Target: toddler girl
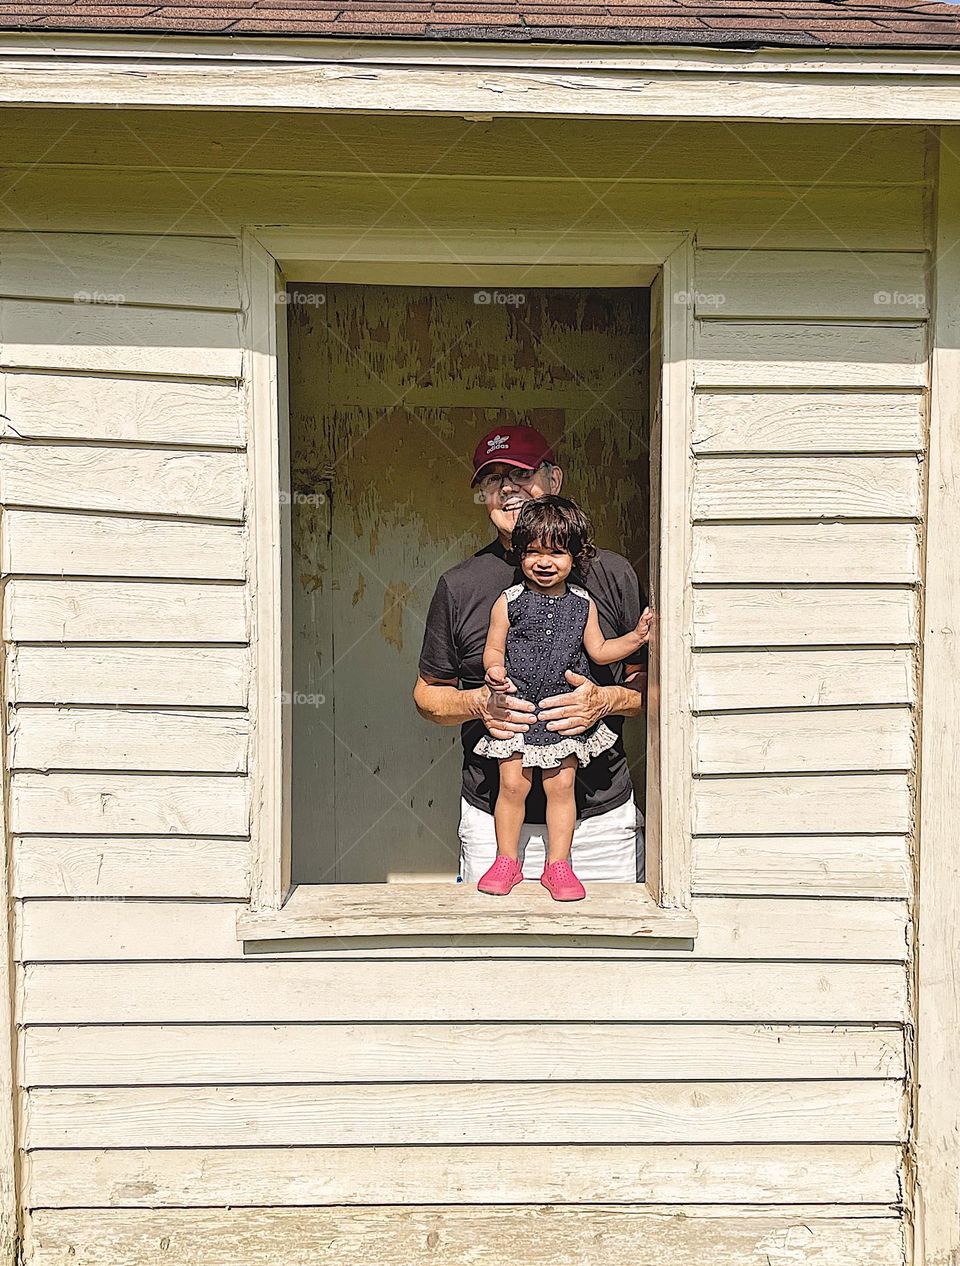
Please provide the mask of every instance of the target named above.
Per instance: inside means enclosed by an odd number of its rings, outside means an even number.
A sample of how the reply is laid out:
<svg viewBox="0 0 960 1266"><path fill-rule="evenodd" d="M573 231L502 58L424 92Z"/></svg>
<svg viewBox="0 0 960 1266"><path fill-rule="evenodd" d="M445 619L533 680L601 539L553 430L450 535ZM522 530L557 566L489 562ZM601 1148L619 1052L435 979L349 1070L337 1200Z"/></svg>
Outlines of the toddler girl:
<svg viewBox="0 0 960 1266"><path fill-rule="evenodd" d="M596 604L583 587L567 581L575 569L581 578L595 553L590 522L574 502L554 494L525 502L512 534L512 548L525 579L505 590L493 605L483 659L486 685L495 692L507 690L538 705L543 698L572 690L564 675L567 670L591 678L589 660L606 665L628 658L647 642L653 616L649 608L644 611L635 630L615 639L604 639L599 625ZM527 731L500 740L486 734L475 745L476 753L500 760L500 784L494 815L498 857L478 882L479 891L504 896L523 878L519 857L519 837L535 766L541 769L546 802L548 854L541 882L556 900L580 900L586 893L569 862L576 819L575 780L578 763L584 765L617 742L614 732L600 719L581 735L569 736L548 730L544 721L534 721Z"/></svg>

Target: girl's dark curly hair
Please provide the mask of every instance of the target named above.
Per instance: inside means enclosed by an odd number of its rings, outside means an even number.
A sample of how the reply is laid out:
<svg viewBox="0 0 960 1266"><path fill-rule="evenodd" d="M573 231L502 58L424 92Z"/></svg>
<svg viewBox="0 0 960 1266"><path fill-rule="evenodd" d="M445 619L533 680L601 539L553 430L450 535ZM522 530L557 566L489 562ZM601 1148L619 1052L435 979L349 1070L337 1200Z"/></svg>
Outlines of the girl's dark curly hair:
<svg viewBox="0 0 960 1266"><path fill-rule="evenodd" d="M550 494L526 501L522 507L512 534L512 550L517 559L521 559L532 542L539 540L550 549L557 549L570 552L576 569L581 575L585 574L597 552L592 540L593 530L591 522L577 504L568 498Z"/></svg>

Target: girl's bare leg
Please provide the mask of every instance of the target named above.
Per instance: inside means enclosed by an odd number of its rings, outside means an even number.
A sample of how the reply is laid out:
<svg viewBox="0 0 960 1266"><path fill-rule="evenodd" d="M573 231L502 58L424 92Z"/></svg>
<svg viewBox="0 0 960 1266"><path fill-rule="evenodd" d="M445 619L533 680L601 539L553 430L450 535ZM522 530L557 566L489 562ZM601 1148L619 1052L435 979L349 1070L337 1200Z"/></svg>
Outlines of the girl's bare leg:
<svg viewBox="0 0 960 1266"><path fill-rule="evenodd" d="M494 812L495 830L498 853L518 861L520 833L524 818L526 801L532 783L533 771L522 767L522 753L515 754L499 762L500 784Z"/></svg>
<svg viewBox="0 0 960 1266"><path fill-rule="evenodd" d="M565 757L558 768L542 770L544 792L546 797L546 817L548 832L547 861L569 860L576 821L575 784L577 761L575 756Z"/></svg>

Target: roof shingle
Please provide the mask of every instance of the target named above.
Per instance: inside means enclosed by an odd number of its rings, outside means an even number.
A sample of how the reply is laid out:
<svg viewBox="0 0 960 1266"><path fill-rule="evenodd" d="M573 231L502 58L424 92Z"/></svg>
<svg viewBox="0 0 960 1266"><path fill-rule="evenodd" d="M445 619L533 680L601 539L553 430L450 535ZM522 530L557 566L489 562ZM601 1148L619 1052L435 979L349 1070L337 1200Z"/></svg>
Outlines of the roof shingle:
<svg viewBox="0 0 960 1266"><path fill-rule="evenodd" d="M0 29L118 33L203 34L264 34L352 39L376 38L637 45L664 44L757 48L762 46L844 48L960 49L960 5L923 0L787 0L777 5L754 0L656 0L644 5L636 0L572 0L567 6L555 0L401 0L357 0L340 4L326 0L171 0L168 4L129 0L0 0Z"/></svg>

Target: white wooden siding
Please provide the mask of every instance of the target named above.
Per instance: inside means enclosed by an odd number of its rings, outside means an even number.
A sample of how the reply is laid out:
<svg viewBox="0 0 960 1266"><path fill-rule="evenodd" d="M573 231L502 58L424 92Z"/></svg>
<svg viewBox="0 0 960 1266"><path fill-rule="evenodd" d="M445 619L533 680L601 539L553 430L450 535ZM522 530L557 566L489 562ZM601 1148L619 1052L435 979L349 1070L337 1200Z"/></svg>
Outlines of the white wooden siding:
<svg viewBox="0 0 960 1266"><path fill-rule="evenodd" d="M734 894L806 893L825 904L844 893L887 898L913 892L908 838L914 825L911 780L915 759L912 710L919 570L917 525L922 506L923 325L907 318L927 313L923 254L895 258L828 252L706 252L697 255L698 340L692 489L694 613L694 892L724 894L731 910ZM895 294L913 311L897 312Z"/></svg>
<svg viewBox="0 0 960 1266"><path fill-rule="evenodd" d="M141 1030L120 1024L31 1027L24 1045L24 1086L90 1086L100 1077L122 1085L337 1083L347 1065L355 1082L479 1082L493 1060L507 1081L539 1081L542 1029L534 1024L458 1023L372 1025L288 1023L248 1028L240 1044L231 1025L214 1023L151 1025L149 1042L143 1043ZM758 1081L808 1077L816 1079L901 1077L905 1069L902 1031L894 1026L718 1025L714 1030L691 1024L650 1026L642 1043L633 1024L583 1024L559 1022L551 1028L551 1058L571 1082L620 1080L681 1081L737 1076Z"/></svg>
<svg viewBox="0 0 960 1266"><path fill-rule="evenodd" d="M74 512L10 509L5 515L3 571L28 576L70 575L76 577L121 576L151 578L243 581L245 574L245 542L243 526L164 518L124 517Z"/></svg>
<svg viewBox="0 0 960 1266"><path fill-rule="evenodd" d="M15 234L1 236L0 293L3 528L1 562L9 579L4 607L9 713L7 760L17 785L13 864L26 884L49 894L63 884L110 884L111 870L123 893L242 895L249 890L249 811L246 786L249 673L246 606L245 463L242 417L238 245L234 239ZM66 936L60 952L73 955Z"/></svg>
<svg viewBox="0 0 960 1266"><path fill-rule="evenodd" d="M919 537L917 525L911 522L714 522L698 524L693 535L693 578L700 583L858 584L913 583L919 580Z"/></svg>
<svg viewBox="0 0 960 1266"><path fill-rule="evenodd" d="M3 532L11 789L28 1261L137 1266L163 1255L169 1266L285 1261L478 1262L553 1263L588 1242L609 1266L636 1262L637 1243L664 1266L753 1262L899 1266L903 1261L904 1024L908 1017L912 741L924 396L925 139L917 129L817 127L734 127L544 121L479 131L460 120L377 121L345 116L334 130L295 115L143 113L125 130L94 112L10 112L0 157L20 178L14 212L0 208ZM383 229L461 234L484 213L552 233L584 212L585 178L600 196L586 218L599 231L697 229L697 385L690 479L694 526L694 905L702 933L693 947L566 948L557 967L541 948L328 948L244 956L231 924L248 891L249 522L238 232L241 223L326 220L352 231L386 211ZM79 293L122 295L119 304L74 304ZM490 1079L502 1080L502 1112L489 1111ZM623 156L647 154L623 179Z"/></svg>
<svg viewBox="0 0 960 1266"><path fill-rule="evenodd" d="M94 903L31 900L25 903L20 929L24 959L34 962L55 961L64 939L72 948L72 957L80 961L212 959L226 960L243 958L235 933L236 905L224 902L198 909L194 903L155 903L144 900L109 901L102 899ZM833 957L861 960L873 957L902 961L906 956L906 911L902 902L826 901L814 903L801 924L789 927L795 911L789 899L703 901L699 912L700 930L694 948L674 951L671 957L685 962L693 959L819 959L825 938L830 938ZM663 949L623 951L640 961L667 953Z"/></svg>
<svg viewBox="0 0 960 1266"><path fill-rule="evenodd" d="M185 382L177 378L115 378L108 374L47 374L20 370L6 375L7 416L4 420L4 433L17 438L117 441L128 440L140 446L151 444L205 445L211 447L242 447L244 440L241 400L234 384L193 380ZM174 250L185 239L171 239ZM122 245L125 239L110 239Z"/></svg>
<svg viewBox="0 0 960 1266"><path fill-rule="evenodd" d="M214 1022L265 1023L322 1020L329 1022L500 1020L509 1021L737 1022L895 1023L902 1019L906 1003L906 975L901 964L880 961L834 963L830 961L795 962L741 961L666 961L653 955L640 969L631 957L610 961L609 951L598 951L596 957L564 961L567 989L559 994L533 990L544 971L537 960L524 960L508 971L502 963L464 955L438 965L422 956L338 961L329 959L171 961L92 963L28 963L23 970L23 1017L25 1024ZM644 988L634 987L642 974Z"/></svg>
<svg viewBox="0 0 960 1266"><path fill-rule="evenodd" d="M731 649L721 653L706 651L698 653L692 690L694 706L697 711L721 711L727 709L794 708L810 706L892 704L913 702L915 695L912 653L906 649L861 648L823 649L817 646L804 650Z"/></svg>
<svg viewBox="0 0 960 1266"><path fill-rule="evenodd" d="M109 1149L41 1149L28 1154L29 1182L40 1206L54 1208L89 1205L150 1208L154 1206L319 1205L416 1204L423 1182L446 1204L526 1204L539 1201L561 1205L623 1201L634 1205L684 1201L695 1184L703 1201L776 1203L787 1189L800 1201L817 1201L825 1180L838 1204L897 1204L899 1149L894 1145L710 1145L606 1144L488 1145L468 1148L445 1145L410 1145L404 1148L405 1164L397 1166L393 1149L370 1146L223 1149L183 1147L166 1151Z"/></svg>
<svg viewBox="0 0 960 1266"><path fill-rule="evenodd" d="M490 1261L500 1261L504 1253L531 1266L554 1266L587 1241L609 1266L635 1266L639 1242L658 1266L687 1266L705 1256L715 1266L742 1266L746 1262L804 1262L835 1266L902 1266L905 1249L902 1222L883 1208L849 1206L795 1205L788 1212L747 1205L701 1206L663 1206L539 1204L512 1207L499 1203L489 1206L464 1203L451 1209L440 1205L288 1208L269 1206L198 1209L103 1209L39 1210L29 1222L25 1248L30 1260L44 1266L61 1261L65 1242L77 1263L149 1261L159 1246L166 1257L200 1266L223 1266L224 1262L272 1263L281 1243L286 1266L312 1266L330 1256L333 1243L337 1261L375 1261L382 1266L408 1266L437 1260L437 1247L442 1244L446 1266L488 1253ZM438 1174L443 1192L449 1191L442 1168Z"/></svg>
<svg viewBox="0 0 960 1266"><path fill-rule="evenodd" d="M240 520L244 509L244 463L241 455L231 451L163 448L157 445L135 447L8 443L4 446L4 503L12 506Z"/></svg>

